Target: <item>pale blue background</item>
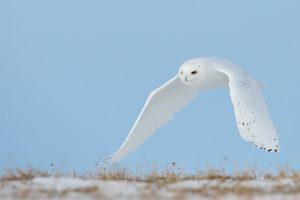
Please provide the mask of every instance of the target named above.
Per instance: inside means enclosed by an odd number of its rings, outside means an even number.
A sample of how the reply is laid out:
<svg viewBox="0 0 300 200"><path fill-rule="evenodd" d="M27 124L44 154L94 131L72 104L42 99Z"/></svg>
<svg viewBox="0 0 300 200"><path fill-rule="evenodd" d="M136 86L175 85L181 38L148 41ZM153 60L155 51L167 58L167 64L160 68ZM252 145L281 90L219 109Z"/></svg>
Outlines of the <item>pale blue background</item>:
<svg viewBox="0 0 300 200"><path fill-rule="evenodd" d="M240 138L235 122L234 115L228 91L224 89L204 93L185 109L168 125L160 129L136 151L121 162L122 166L135 167L137 163L157 163L161 165L174 161L185 166L187 170L192 169L196 163L217 165L224 155L241 164L256 161L258 167L265 169L287 163L296 169L300 168L299 96L300 55L300 5L299 1L260 0L252 1L218 1L214 0L162 1L158 0L146 1L131 0L127 1L108 0L96 1L49 1L1 1L0 6L0 170L15 166L25 167L29 164L36 168L49 169L51 161L64 170L81 172L94 169L99 156L114 152L122 143L132 126L148 95L151 91L175 75L180 64L187 59L200 56L216 56L228 58L240 65L265 85L264 92L274 122L280 135L281 150L280 154L270 154L254 148Z"/></svg>

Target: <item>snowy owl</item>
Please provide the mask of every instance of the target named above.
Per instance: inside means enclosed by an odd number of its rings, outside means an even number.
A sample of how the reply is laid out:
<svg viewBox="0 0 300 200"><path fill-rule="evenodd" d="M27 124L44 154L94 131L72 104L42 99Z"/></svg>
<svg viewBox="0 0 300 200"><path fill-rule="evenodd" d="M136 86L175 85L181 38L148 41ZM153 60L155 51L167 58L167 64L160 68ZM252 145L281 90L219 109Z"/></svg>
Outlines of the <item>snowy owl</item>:
<svg viewBox="0 0 300 200"><path fill-rule="evenodd" d="M180 66L178 74L158 88L151 92L145 104L129 134L119 149L109 157L109 162L117 162L133 151L140 145L157 129L161 127L172 119L175 113L179 111L195 98L199 93L204 90L228 86L233 106L237 124L241 137L245 140L253 144L255 147L263 149L269 152L279 152L280 147L276 130L270 118L265 101L260 91L261 86L257 81L250 76L237 65L227 60L220 58L195 58L185 62Z"/></svg>

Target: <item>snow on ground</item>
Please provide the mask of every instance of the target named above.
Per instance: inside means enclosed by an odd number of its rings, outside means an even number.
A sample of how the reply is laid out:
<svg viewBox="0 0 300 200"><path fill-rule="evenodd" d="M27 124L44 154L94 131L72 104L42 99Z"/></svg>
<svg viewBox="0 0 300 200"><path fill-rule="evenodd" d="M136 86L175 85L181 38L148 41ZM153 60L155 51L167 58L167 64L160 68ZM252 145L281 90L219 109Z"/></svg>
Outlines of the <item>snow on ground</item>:
<svg viewBox="0 0 300 200"><path fill-rule="evenodd" d="M58 199L71 200L82 199L86 200L93 199L128 199L132 200L137 199L229 199L269 199L276 200L283 199L287 200L292 199L300 199L300 183L290 178L279 179L279 180L259 178L251 180L217 179L167 181L122 181L110 180L88 179L65 177L37 177L30 180L0 181L0 199L10 200L15 199Z"/></svg>

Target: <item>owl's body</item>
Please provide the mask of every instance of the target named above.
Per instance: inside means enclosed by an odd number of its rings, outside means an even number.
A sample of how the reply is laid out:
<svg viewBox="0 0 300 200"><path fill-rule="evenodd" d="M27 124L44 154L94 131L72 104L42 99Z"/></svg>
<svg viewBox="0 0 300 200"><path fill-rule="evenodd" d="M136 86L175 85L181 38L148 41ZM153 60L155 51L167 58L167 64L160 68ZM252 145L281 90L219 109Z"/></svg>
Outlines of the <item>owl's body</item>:
<svg viewBox="0 0 300 200"><path fill-rule="evenodd" d="M151 92L141 112L127 138L117 152L110 157L110 162L115 162L119 160L135 149L141 144L158 128L162 126L171 120L175 113L179 111L195 98L201 91L222 87L228 87L232 101L236 118L236 122L242 138L259 148L264 149L270 152L279 152L279 144L276 130L271 120L263 97L260 91L260 86L258 82L250 76L237 65L225 59L219 58L196 58L187 61L182 64L177 75L163 85Z"/></svg>

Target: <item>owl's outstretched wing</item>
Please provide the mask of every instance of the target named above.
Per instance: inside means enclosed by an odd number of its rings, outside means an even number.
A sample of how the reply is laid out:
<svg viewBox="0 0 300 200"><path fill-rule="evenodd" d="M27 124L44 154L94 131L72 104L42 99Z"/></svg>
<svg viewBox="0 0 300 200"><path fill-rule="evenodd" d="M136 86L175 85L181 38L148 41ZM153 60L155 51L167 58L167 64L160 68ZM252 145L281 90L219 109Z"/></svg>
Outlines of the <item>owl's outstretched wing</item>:
<svg viewBox="0 0 300 200"><path fill-rule="evenodd" d="M176 76L158 88L151 92L146 102L133 127L126 139L118 151L113 154L110 158L110 162L117 162L128 154L133 151L147 139L154 131L162 126L171 120L175 113L182 109L184 107L195 98L197 94L197 90L190 88L180 81L180 80L177 74Z"/></svg>
<svg viewBox="0 0 300 200"><path fill-rule="evenodd" d="M265 101L262 94L260 90L261 87L260 84L237 66L230 62L225 60L216 60L215 63L216 69L227 76L229 81L229 89L232 102L233 103L236 120L240 133L243 139L250 142L255 146L259 148L264 149L270 152L278 152L280 149L279 145L278 136L275 128L270 118Z"/></svg>

